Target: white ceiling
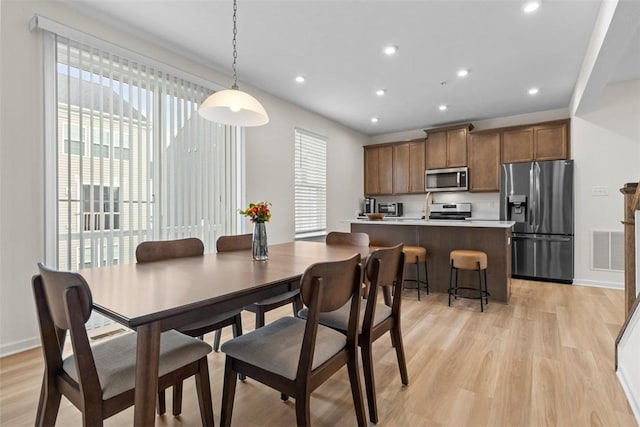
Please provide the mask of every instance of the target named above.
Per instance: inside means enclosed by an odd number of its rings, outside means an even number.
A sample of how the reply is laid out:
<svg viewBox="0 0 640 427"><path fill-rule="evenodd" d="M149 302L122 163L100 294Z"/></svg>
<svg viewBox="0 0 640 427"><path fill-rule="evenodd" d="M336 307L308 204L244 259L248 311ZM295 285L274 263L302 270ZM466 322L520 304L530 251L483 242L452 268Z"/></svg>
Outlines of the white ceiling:
<svg viewBox="0 0 640 427"><path fill-rule="evenodd" d="M545 0L537 12L527 15L522 12L523 1L450 0L442 1L314 1L238 0L238 76L241 87L244 82L369 135L567 107L571 97L600 6L598 0ZM230 75L231 64L232 0L208 0L83 0L67 1L71 6L127 31L196 59ZM635 45L612 81L640 78L640 36L635 36ZM386 57L382 52L383 47L390 44L400 47L396 56ZM462 67L471 69L468 77L460 80L455 73ZM540 92L535 98L526 94L530 87L540 87ZM386 95L378 98L373 91L379 88L387 89ZM306 77L306 83L298 84L293 79L300 74ZM440 103L450 106L444 113L438 110ZM370 123L371 117L380 117L379 124ZM231 80L219 84L230 86Z"/></svg>

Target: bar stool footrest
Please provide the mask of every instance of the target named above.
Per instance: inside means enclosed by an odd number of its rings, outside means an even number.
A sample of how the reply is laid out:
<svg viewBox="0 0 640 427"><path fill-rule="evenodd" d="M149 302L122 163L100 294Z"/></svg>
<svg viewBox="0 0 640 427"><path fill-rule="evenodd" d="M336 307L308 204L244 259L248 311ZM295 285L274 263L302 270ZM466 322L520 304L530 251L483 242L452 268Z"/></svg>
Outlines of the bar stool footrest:
<svg viewBox="0 0 640 427"><path fill-rule="evenodd" d="M469 287L465 287L459 286L459 287L451 289L451 294L454 298L475 299L480 299L481 297L478 293L482 292L482 298L487 298L492 295L487 291L481 291L477 288ZM473 291L475 295L467 295L466 292L462 294L457 293L458 290Z"/></svg>

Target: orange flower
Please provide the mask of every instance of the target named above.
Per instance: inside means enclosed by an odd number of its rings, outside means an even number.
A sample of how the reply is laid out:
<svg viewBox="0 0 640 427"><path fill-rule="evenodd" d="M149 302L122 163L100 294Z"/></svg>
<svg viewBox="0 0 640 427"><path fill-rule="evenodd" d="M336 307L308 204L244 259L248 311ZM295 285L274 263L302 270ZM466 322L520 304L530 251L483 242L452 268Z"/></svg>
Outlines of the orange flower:
<svg viewBox="0 0 640 427"><path fill-rule="evenodd" d="M244 210L240 209L238 211L241 215L246 216L253 222L268 222L271 217L271 212L269 208L272 204L264 200L264 202L250 203L248 207Z"/></svg>

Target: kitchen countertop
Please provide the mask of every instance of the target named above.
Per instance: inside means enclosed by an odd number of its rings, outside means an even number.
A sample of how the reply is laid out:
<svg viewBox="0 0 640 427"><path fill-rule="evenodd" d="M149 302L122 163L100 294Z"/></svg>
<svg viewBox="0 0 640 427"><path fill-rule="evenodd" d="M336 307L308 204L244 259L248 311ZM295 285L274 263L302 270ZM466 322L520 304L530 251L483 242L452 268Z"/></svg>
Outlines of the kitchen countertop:
<svg viewBox="0 0 640 427"><path fill-rule="evenodd" d="M463 221L461 220L435 220L413 219L405 218L401 217L397 218L391 218L387 217L382 220L373 221L366 219L360 219L350 220L347 222L354 224L367 224L376 225L380 224L387 225L413 225L428 226L451 227L472 227L495 228L510 228L516 223L513 221L487 220L480 220L468 219Z"/></svg>

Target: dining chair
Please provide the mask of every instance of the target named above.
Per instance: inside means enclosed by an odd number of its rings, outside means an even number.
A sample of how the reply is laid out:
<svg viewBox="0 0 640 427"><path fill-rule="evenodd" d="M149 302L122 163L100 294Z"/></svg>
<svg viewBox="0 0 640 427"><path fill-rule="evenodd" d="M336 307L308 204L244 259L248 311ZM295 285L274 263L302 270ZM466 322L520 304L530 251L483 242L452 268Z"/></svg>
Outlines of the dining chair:
<svg viewBox="0 0 640 427"><path fill-rule="evenodd" d="M365 383L370 419L373 423L377 423L378 419L373 368L372 348L375 341L387 332L390 333L392 343L395 348L402 384L408 386L408 377L401 330L401 295L404 264L404 254L402 250L403 244L387 248L380 248L370 254L365 265L365 277L370 285L367 299L364 299L360 307L358 344L361 349ZM350 308L347 304L335 311L321 314L319 320L320 324L348 334L350 317ZM378 290L384 291L385 303L378 303ZM309 316L308 308L304 308L300 313L300 317L305 318Z"/></svg>
<svg viewBox="0 0 640 427"><path fill-rule="evenodd" d="M295 289L249 305L244 307L245 310L255 313L255 328L257 329L265 325L265 313L280 307L291 303L293 308L293 313L296 317L298 312L303 306L299 291L299 285L291 283ZM223 236L219 237L216 243L217 252L225 252L251 249L252 245L252 234L242 234L244 235ZM219 342L218 332L216 332L216 341Z"/></svg>
<svg viewBox="0 0 640 427"><path fill-rule="evenodd" d="M301 293L304 303L309 307L307 320L294 317L283 317L261 328L224 343L221 349L226 356L220 424L228 427L231 423L236 385L236 373L241 372L279 391L284 395L295 397L296 419L298 426L310 426L310 394L345 365L347 366L358 426L366 425L357 358L357 328L360 305L360 255L356 254L347 260L313 264L305 270L301 279ZM347 334L341 333L317 323L321 313L330 312L343 306L349 302L350 307Z"/></svg>
<svg viewBox="0 0 640 427"><path fill-rule="evenodd" d="M146 241L139 244L136 249L136 259L138 263L154 262L185 257L204 256L204 244L199 238L186 238L177 240L157 241ZM215 351L219 350L221 329L227 326L232 326L233 337L242 335L241 309L231 311L213 315L202 320L177 328L178 331L190 336L202 339L204 334L215 331L214 343L213 347ZM182 395L182 383L177 383L173 390L173 415L181 413ZM158 414L165 413L166 403L164 391L160 391L158 397Z"/></svg>
<svg viewBox="0 0 640 427"><path fill-rule="evenodd" d="M35 426L54 426L63 394L81 412L84 426L101 426L105 419L133 405L135 400L135 380L137 333L129 333L109 339L94 345L90 345L85 326L92 312L92 295L84 278L76 273L57 271L38 263L40 274L34 276L32 282L38 316L45 367ZM158 389L163 390L195 375L202 425L213 426L214 421L207 358L212 349L208 344L173 330L161 334L160 347ZM63 359L63 351L68 330L73 353Z"/></svg>
<svg viewBox="0 0 640 427"><path fill-rule="evenodd" d="M325 239L325 243L328 244L353 245L351 246L369 246L370 242L369 235L365 233L359 232L342 232L332 231L327 234Z"/></svg>

